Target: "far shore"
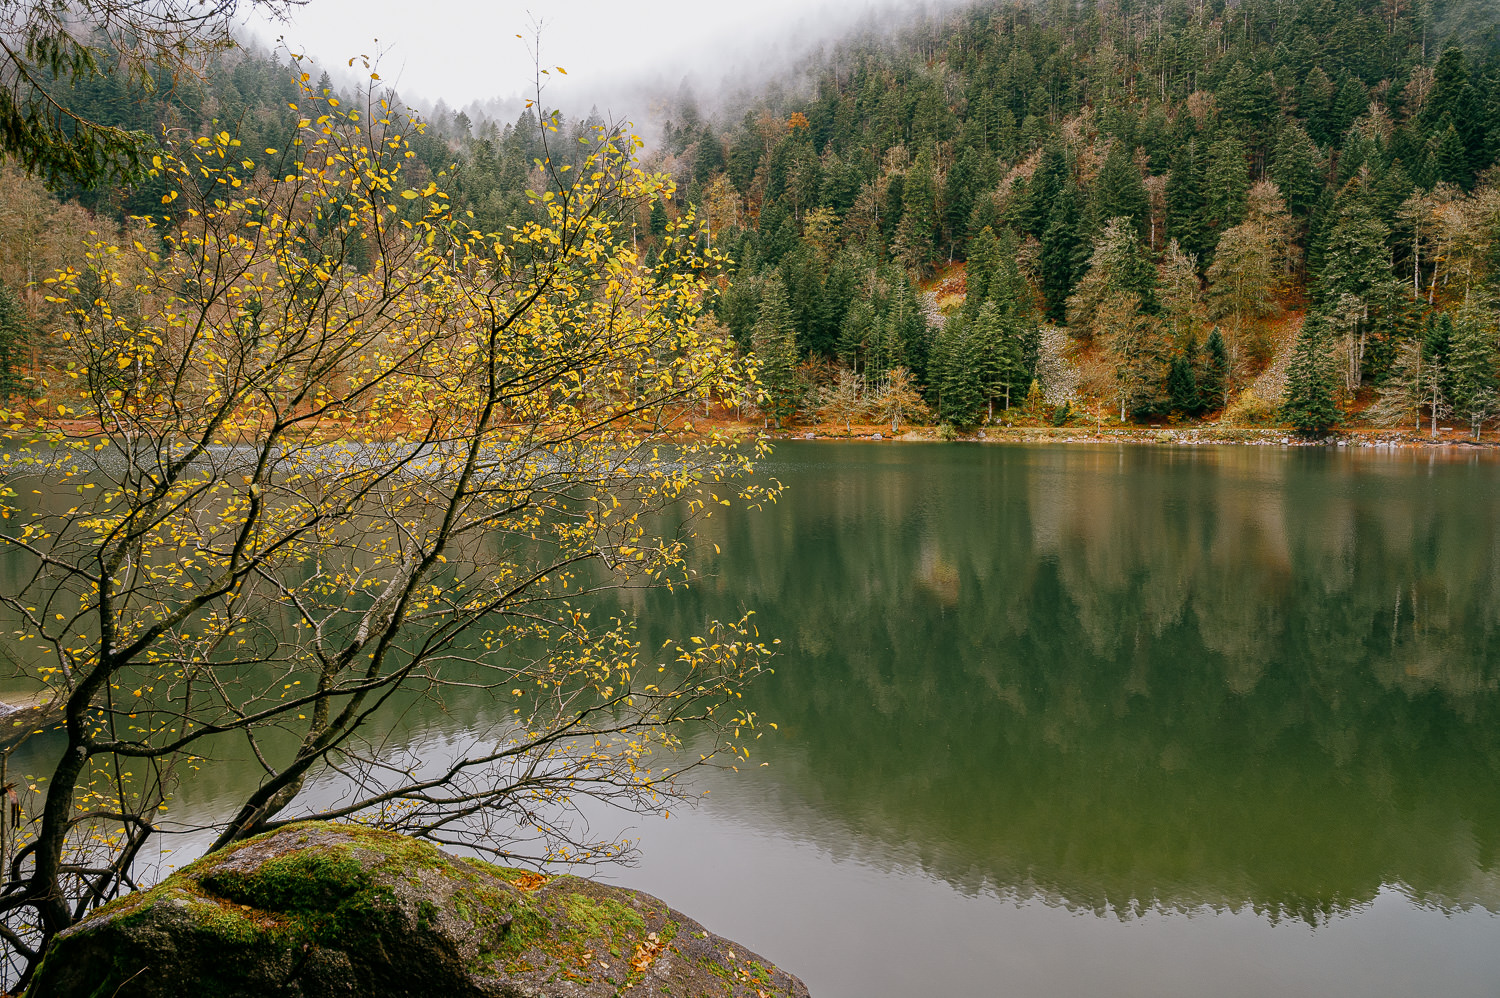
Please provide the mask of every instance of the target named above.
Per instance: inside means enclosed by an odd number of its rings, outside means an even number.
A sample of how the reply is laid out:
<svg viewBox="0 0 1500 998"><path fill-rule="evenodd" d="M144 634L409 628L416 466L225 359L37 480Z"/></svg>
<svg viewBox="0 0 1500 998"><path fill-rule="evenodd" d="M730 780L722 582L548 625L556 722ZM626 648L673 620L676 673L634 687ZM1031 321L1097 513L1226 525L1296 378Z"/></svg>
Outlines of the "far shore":
<svg viewBox="0 0 1500 998"><path fill-rule="evenodd" d="M1344 427L1309 437L1281 427L1228 427L1211 424L1198 426L1052 427L989 426L949 436L930 426L904 427L893 435L888 426L855 425L848 428L822 424L761 431L774 441L807 440L842 442L960 442L990 444L1052 443L1087 444L1219 445L1399 449L1425 449L1487 451L1500 449L1500 435L1487 433L1478 441L1464 428L1441 425L1435 438L1430 433L1372 427Z"/></svg>
<svg viewBox="0 0 1500 998"><path fill-rule="evenodd" d="M904 425L893 434L888 424L798 424L777 429L758 420L738 419L732 411L720 410L706 418L688 416L674 421L665 437L697 437L716 432L731 436L752 437L761 435L772 441L798 440L884 442L957 442L999 444L1047 443L1056 444L1092 444L1219 445L1492 451L1500 448L1500 431L1489 430L1476 441L1466 425L1439 425L1436 437L1425 425L1421 431L1350 424L1315 435L1301 435L1283 426L1227 426L1216 423L1191 424L1099 425L1078 424L1057 427L1040 425L989 425L962 432L928 425ZM95 440L102 436L97 423L42 418L34 425L37 431L58 433L73 439ZM310 426L305 435L327 444L346 438L347 424Z"/></svg>

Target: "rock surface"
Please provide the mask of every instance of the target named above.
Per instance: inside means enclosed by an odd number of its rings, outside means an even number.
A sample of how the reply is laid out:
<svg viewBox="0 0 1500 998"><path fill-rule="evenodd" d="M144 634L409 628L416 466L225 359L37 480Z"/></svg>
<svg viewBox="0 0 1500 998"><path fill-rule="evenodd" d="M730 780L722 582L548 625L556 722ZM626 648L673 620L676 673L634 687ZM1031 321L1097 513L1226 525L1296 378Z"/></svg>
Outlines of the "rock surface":
<svg viewBox="0 0 1500 998"><path fill-rule="evenodd" d="M59 936L27 994L34 998L213 996L269 998L480 996L491 998L593 998L599 996L807 998L804 984L648 895L569 876L549 877L458 858L416 840L348 824L292 825L202 859L153 888L113 902Z"/></svg>

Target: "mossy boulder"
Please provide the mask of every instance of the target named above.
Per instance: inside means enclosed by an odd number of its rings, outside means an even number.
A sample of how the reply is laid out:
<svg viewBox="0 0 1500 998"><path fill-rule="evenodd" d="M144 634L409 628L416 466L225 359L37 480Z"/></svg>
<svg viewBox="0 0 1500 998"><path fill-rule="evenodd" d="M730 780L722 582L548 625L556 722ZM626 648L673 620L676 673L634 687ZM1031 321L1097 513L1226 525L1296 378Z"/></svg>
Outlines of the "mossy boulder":
<svg viewBox="0 0 1500 998"><path fill-rule="evenodd" d="M569 876L546 877L452 856L426 843L353 825L310 823L280 829L203 858L154 887L113 902L59 936L27 994L33 998L176 998L188 995L233 998L480 996L491 998L592 998L596 996L705 996L807 998L803 983L648 895Z"/></svg>

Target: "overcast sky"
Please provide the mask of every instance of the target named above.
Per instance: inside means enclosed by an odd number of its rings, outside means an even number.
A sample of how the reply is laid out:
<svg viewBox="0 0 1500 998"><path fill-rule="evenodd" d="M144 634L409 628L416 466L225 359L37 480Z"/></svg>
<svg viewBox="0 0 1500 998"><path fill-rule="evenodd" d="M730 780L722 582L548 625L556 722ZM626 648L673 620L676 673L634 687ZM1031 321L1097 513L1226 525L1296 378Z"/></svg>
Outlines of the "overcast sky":
<svg viewBox="0 0 1500 998"><path fill-rule="evenodd" d="M594 98L620 84L655 82L673 87L686 74L714 87L726 78L753 73L806 50L861 21L894 8L909 11L933 6L914 0L656 0L640 4L606 0L433 0L415 4L408 0L309 0L284 23L253 22L250 29L268 46L281 36L289 46L329 65L381 51L381 77L395 83L406 99L445 100L450 106L529 93L534 72L529 51L535 21L541 21L542 59L547 66L562 66L569 72L547 96L561 104Z"/></svg>

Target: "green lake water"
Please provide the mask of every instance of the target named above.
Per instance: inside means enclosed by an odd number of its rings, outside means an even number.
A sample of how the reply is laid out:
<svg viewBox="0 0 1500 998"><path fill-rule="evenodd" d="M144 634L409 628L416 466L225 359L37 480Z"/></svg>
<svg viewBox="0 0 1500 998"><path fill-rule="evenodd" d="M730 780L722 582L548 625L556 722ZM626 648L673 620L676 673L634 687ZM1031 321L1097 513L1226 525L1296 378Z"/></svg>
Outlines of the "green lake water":
<svg viewBox="0 0 1500 998"><path fill-rule="evenodd" d="M1492 996L1500 994L1500 465L1471 453L1326 449L784 443L759 471L789 486L780 504L761 511L723 510L704 525L693 558L705 574L686 590L631 595L648 643L702 631L706 621L754 609L763 636L781 639L775 670L747 694L747 705L778 726L757 744L752 768L703 777L704 803L665 819L589 810L594 831L638 838L640 865L601 871L606 878L646 890L803 977L815 998L1147 996ZM213 817L247 794L257 770L228 756L185 783L171 813L182 826ZM491 716L406 712L396 741L436 759ZM166 839L168 865L192 856L204 834ZM27 746L40 769L49 741Z"/></svg>
<svg viewBox="0 0 1500 998"><path fill-rule="evenodd" d="M636 605L651 635L684 634L747 606L782 644L775 671L747 699L780 730L757 746L763 768L711 780L703 808L637 826L643 863L610 878L649 890L803 976L818 998L936 995L1500 995L1500 463L1461 454L1265 448L931 446L789 443L760 469L789 486L778 507L711 520L698 554L708 576L687 592L651 594Z"/></svg>

